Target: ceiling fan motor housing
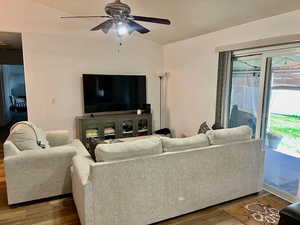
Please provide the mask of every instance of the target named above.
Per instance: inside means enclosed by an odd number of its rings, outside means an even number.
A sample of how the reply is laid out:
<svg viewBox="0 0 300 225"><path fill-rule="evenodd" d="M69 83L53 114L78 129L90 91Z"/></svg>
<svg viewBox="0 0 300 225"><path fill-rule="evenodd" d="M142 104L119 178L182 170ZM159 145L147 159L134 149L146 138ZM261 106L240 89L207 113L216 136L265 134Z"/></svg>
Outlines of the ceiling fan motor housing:
<svg viewBox="0 0 300 225"><path fill-rule="evenodd" d="M105 8L106 13L116 19L121 19L128 16L131 12L131 11L130 7L126 4L122 3L122 2L118 0L112 3L107 4Z"/></svg>

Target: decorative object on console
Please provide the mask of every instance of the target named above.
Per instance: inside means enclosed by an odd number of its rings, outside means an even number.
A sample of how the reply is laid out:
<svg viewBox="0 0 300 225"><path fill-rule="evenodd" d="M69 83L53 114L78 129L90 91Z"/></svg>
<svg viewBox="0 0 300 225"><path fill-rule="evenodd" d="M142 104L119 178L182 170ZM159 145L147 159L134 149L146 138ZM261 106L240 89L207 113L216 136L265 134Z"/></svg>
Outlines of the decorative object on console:
<svg viewBox="0 0 300 225"><path fill-rule="evenodd" d="M200 133L204 134L208 131L211 130L209 126L207 125L207 121L203 122L200 126L199 131L198 129L198 134L202 134Z"/></svg>
<svg viewBox="0 0 300 225"><path fill-rule="evenodd" d="M124 121L122 124L122 128L124 133L128 133L128 134L133 132L133 122L131 121Z"/></svg>
<svg viewBox="0 0 300 225"><path fill-rule="evenodd" d="M104 135L115 135L115 129L112 127L106 127L104 130Z"/></svg>

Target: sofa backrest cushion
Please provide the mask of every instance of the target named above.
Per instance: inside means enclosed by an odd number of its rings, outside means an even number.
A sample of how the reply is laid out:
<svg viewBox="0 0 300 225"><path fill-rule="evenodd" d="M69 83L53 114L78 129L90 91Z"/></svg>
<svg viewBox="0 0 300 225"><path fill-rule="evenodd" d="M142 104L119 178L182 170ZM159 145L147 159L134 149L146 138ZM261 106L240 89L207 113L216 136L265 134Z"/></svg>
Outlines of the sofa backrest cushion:
<svg viewBox="0 0 300 225"><path fill-rule="evenodd" d="M159 154L163 152L160 138L156 137L153 137L145 139L129 142L124 142L109 144L101 144L97 145L95 152L97 162L104 162L131 158L143 156L148 155Z"/></svg>
<svg viewBox="0 0 300 225"><path fill-rule="evenodd" d="M45 132L33 124L29 122L23 121L25 122L20 122L16 124L11 128L10 133L8 140L12 142L20 151L27 150L33 150L37 149L48 148L50 147L48 141L47 141Z"/></svg>
<svg viewBox="0 0 300 225"><path fill-rule="evenodd" d="M210 145L208 138L205 134L198 134L198 135L190 137L184 138L175 138L161 137L163 147L163 151L166 152L170 152L181 151L185 150L198 148L205 147Z"/></svg>
<svg viewBox="0 0 300 225"><path fill-rule="evenodd" d="M224 129L216 130L211 130L206 133L206 134L208 137L211 145L220 145L229 143L242 141L249 140L251 139L252 131L250 127L246 126L240 126L240 127Z"/></svg>

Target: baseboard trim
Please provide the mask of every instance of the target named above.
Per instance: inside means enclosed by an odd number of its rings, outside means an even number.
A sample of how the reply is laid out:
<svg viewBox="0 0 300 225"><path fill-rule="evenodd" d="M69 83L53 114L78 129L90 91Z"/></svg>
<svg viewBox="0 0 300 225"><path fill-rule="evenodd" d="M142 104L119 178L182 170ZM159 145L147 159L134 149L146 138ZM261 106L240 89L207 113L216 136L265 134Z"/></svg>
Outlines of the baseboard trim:
<svg viewBox="0 0 300 225"><path fill-rule="evenodd" d="M264 190L271 193L272 194L289 202L292 203L298 202L299 200L298 198L288 193L280 191L277 189L273 188L273 187L266 184L264 184L263 187Z"/></svg>
<svg viewBox="0 0 300 225"><path fill-rule="evenodd" d="M11 208L16 208L20 207L34 204L38 203L45 202L53 200L64 199L62 198L72 197L72 193L68 193L70 194L64 194L56 196L50 197L34 200L23 202L11 204L9 204L7 205Z"/></svg>

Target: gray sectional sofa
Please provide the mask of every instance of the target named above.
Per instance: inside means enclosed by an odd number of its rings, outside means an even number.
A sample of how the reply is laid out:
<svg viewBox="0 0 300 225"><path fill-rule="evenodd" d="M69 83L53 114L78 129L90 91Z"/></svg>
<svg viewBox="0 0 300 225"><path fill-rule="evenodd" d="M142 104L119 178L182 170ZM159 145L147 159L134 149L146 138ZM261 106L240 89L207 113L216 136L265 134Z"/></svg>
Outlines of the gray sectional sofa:
<svg viewBox="0 0 300 225"><path fill-rule="evenodd" d="M264 154L259 140L251 140L251 129L247 127L236 128L214 131L188 138L180 139L173 139L153 137L145 140L107 145L98 145L96 152L97 163L88 156L77 155L73 158L72 175L72 185L74 199L82 225L141 225L153 223L208 207L217 204L261 191L262 187L262 181Z"/></svg>
<svg viewBox="0 0 300 225"><path fill-rule="evenodd" d="M127 139L120 143L98 145L95 151L96 161L93 160L80 141L70 139L67 131L58 131L45 133L31 123L23 122L12 128L9 139L4 144L4 159L9 205L63 194L72 192L81 223L83 225L141 225L150 224L254 193L262 191L262 181L264 154L259 140L251 140L251 129L246 126L235 128L212 131L191 137L184 138L149 137L141 140Z"/></svg>

